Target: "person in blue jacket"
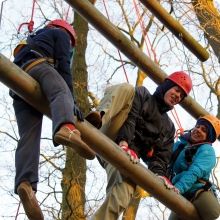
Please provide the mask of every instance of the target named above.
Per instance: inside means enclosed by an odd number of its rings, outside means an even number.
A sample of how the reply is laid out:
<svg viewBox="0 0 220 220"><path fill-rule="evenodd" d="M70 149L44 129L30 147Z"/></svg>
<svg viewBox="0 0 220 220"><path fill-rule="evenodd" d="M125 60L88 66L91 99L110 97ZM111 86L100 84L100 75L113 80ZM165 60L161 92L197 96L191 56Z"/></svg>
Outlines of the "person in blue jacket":
<svg viewBox="0 0 220 220"><path fill-rule="evenodd" d="M75 46L76 36L75 32L72 26L63 19L57 19L49 22L46 26L27 38L26 43L15 48L14 54L15 58L14 63L24 70L38 82L49 103L53 128L53 141L55 146L61 144L72 148L83 157L89 159L94 159L95 154L88 145L81 140L80 132L75 127L75 115L79 121L83 121L84 119L81 112L74 101L72 83L72 77L70 69L71 56L71 52ZM39 158L40 154L40 143L43 114L27 103L12 91L10 91L13 101L13 105L16 117L20 139L17 146L15 157L16 174L15 181L15 192L19 195L25 211L29 219L34 220L40 220L44 219L43 214L38 204L35 194L37 190Z"/></svg>
<svg viewBox="0 0 220 220"><path fill-rule="evenodd" d="M214 194L212 185L209 180L212 170L216 163L216 157L215 152L211 144L216 141L216 140L220 134L220 120L215 117L211 115L206 115L199 118L194 128L187 133L180 137L179 141L176 142L173 149L173 156L171 160L172 180L173 185L179 190L179 193L194 204L197 210L199 215L202 220L213 220L218 218L220 214L220 205L217 199ZM181 219L172 211L169 220L174 220Z"/></svg>

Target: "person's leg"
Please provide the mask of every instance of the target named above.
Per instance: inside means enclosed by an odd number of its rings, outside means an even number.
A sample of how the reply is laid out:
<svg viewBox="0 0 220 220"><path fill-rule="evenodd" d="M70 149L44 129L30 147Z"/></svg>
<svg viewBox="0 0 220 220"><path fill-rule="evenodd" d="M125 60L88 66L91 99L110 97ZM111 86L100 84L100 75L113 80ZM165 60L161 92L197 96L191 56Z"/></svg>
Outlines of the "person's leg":
<svg viewBox="0 0 220 220"><path fill-rule="evenodd" d="M120 84L112 86L106 89L104 96L100 103L100 104L97 108L98 112L103 112L105 113L102 118L102 124L101 131L111 139L114 140L119 130L125 121L130 110L132 105L134 96L135 94L135 90L133 86L127 83L122 83L124 84Z"/></svg>
<svg viewBox="0 0 220 220"><path fill-rule="evenodd" d="M42 123L42 119L43 115L19 98L18 100L14 100L13 104L17 121L20 139L18 143L15 155L16 176L15 179L15 193L19 195L25 211L29 219L35 219L42 220L44 219L43 214L41 210L37 200L35 194L37 190L38 174L39 159L40 153L40 140Z"/></svg>
<svg viewBox="0 0 220 220"><path fill-rule="evenodd" d="M125 210L129 203L134 193L135 189L135 184L134 184L127 180L123 178L118 170L114 168L111 164L108 164L106 168L106 172L108 173L108 183L106 191L107 191L106 198L102 205L101 206L95 213L92 218L92 220L103 220L101 219L110 220L117 220L124 210Z"/></svg>
<svg viewBox="0 0 220 220"><path fill-rule="evenodd" d="M53 124L53 135L59 129L62 124L69 123L73 123L74 125L74 113L73 115L74 101L72 95L66 83L59 73L51 66L47 63L43 63L33 68L29 71L29 75L31 76L38 81L40 85L43 92L48 100Z"/></svg>
<svg viewBox="0 0 220 220"><path fill-rule="evenodd" d="M133 86L126 83L113 86L106 89L105 94L98 107L97 110L102 113L104 112L102 119L102 124L101 131L110 138L114 140L119 130L123 124L126 119L129 112L131 108L134 96L135 91ZM98 157L99 161L102 166L106 169L107 177L106 199L99 209L96 212L92 218L94 220L103 220L101 219L110 220L117 220L121 214L127 207L132 197L135 190L135 185L128 180L122 177L119 171L114 167L103 159L104 158Z"/></svg>
<svg viewBox="0 0 220 220"><path fill-rule="evenodd" d="M175 212L171 212L170 216L169 216L168 220L180 220L180 218L178 218L177 214Z"/></svg>
<svg viewBox="0 0 220 220"><path fill-rule="evenodd" d="M15 100L13 104L17 121L18 128L20 139L18 143L15 155L15 165L16 169L15 186L15 193L17 193L17 188L20 183L24 181L28 181L32 186L34 191L37 191L38 173L39 160L40 152L40 142L42 123L42 119L43 115L21 99Z"/></svg>
<svg viewBox="0 0 220 220"><path fill-rule="evenodd" d="M75 105L73 97L66 83L59 73L52 67L48 64L44 63L33 68L29 73L32 77L36 79L39 83L43 92L47 98L49 102L51 113L53 125L53 135L54 145L62 144L63 145L68 146L74 149L78 154L87 159L94 159L95 153L88 145L81 140L81 135L79 131L75 127L74 114L73 110Z"/></svg>
<svg viewBox="0 0 220 220"><path fill-rule="evenodd" d="M217 219L220 215L220 205L217 199L214 195L212 191L204 191L200 193L193 202L193 203L198 211L199 215L200 215L201 219L206 220L213 220Z"/></svg>

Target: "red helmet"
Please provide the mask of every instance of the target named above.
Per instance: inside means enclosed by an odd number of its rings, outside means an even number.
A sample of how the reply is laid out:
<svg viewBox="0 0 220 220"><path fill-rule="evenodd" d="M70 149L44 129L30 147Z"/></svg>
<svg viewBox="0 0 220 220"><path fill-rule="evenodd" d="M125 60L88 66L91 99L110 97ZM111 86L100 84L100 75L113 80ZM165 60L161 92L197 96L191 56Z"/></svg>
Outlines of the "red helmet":
<svg viewBox="0 0 220 220"><path fill-rule="evenodd" d="M176 84L183 89L187 96L189 94L192 88L192 82L190 77L186 72L182 71L178 71L176 72L175 72L168 76L166 79L168 79L172 81Z"/></svg>
<svg viewBox="0 0 220 220"><path fill-rule="evenodd" d="M70 35L72 43L73 48L75 45L76 39L76 35L75 31L71 25L67 22L64 20L60 19L56 19L56 20L51 21L46 25L48 26L52 26L64 28Z"/></svg>

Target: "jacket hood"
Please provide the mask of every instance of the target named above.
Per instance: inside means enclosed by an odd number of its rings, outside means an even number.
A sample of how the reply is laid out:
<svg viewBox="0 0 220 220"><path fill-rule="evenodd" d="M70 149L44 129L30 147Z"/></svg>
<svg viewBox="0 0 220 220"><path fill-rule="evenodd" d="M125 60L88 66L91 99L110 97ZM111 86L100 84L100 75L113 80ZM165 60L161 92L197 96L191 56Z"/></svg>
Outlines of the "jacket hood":
<svg viewBox="0 0 220 220"><path fill-rule="evenodd" d="M153 96L156 98L159 109L160 112L163 113L167 112L173 108L171 107L164 102L164 96L167 91L173 87L177 85L176 84L170 80L166 79L164 82L157 87L155 92L154 92Z"/></svg>

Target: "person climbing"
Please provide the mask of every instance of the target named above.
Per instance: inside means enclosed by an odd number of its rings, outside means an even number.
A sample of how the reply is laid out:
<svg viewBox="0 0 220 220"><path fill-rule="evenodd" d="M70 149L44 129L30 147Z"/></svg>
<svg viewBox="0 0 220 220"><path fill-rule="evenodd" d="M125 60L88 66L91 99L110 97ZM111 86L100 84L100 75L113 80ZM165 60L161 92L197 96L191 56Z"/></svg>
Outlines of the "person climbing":
<svg viewBox="0 0 220 220"><path fill-rule="evenodd" d="M188 74L183 71L179 71L173 73L167 77L163 83L159 85L152 96L145 87L134 87L126 83L112 86L105 91L104 97L101 101L97 109L100 116L96 124L99 125L98 121L102 121L101 131L118 144L128 155L133 163L137 163L140 158L145 162L150 170L159 176L167 187L175 189L166 177L167 166L171 157L174 140L175 129L173 123L167 114L175 105L183 101L190 91L192 87L192 82ZM92 220L116 220L127 207L135 191L136 184L132 180L125 177L113 166L98 155L97 158L106 171L107 175L106 199L99 209L95 213L92 217Z"/></svg>
<svg viewBox="0 0 220 220"><path fill-rule="evenodd" d="M75 31L69 23L61 19L56 19L49 22L46 26L27 38L26 43L21 44L16 47L14 53L15 58L13 62L25 71L39 83L41 88L49 103L51 114L53 134L53 142L55 146L60 144L71 147L81 156L87 159L94 159L95 155L94 151L90 149L88 145L82 141L80 132L76 129L75 124L76 120L83 121L84 117L74 101L72 83L72 77L70 69L71 56L76 40L76 36ZM18 142L15 157L16 176L15 177L15 193L19 195L25 211L29 219L34 220L40 220L44 219L43 215L35 195L37 191L39 159L40 153L40 141L41 135L43 114L31 106L12 91L10 91L13 101L13 105L17 122L20 139Z"/></svg>
<svg viewBox="0 0 220 220"><path fill-rule="evenodd" d="M198 212L199 216L201 220L213 220L218 218L220 214L220 205L214 193L214 186L209 180L212 170L216 163L216 157L215 152L212 145L220 135L220 120L215 117L211 115L206 115L199 118L196 123L195 127L186 133L181 136L178 141L174 145L172 158L171 156L170 171L171 179L174 186L179 192L182 195L187 199L193 203ZM176 213L172 212L168 220L176 220L180 219Z"/></svg>

